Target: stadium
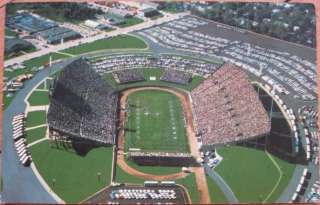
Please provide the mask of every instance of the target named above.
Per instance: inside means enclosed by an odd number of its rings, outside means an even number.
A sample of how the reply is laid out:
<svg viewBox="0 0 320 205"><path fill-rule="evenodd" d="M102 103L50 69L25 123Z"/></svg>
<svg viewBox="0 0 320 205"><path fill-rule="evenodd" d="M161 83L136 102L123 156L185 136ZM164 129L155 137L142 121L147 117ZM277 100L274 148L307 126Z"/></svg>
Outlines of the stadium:
<svg viewBox="0 0 320 205"><path fill-rule="evenodd" d="M308 123L315 121L316 115L312 109L316 106L314 87L315 66L312 51L288 43L227 27L190 15L126 35L104 39L107 43L101 48L102 43L80 45L43 58L45 63L50 59L49 66L38 72L15 97L7 109L9 125L3 129L8 137L5 142L5 161L15 161L15 165L4 164L4 170L14 170L22 176L12 181L21 181L21 194L15 194L8 188L4 187L4 197L8 202L71 203L108 203L113 204L158 203L251 203L306 201L312 186L318 178L317 174L316 129ZM300 79L299 74L312 82L312 86L305 86ZM306 100L300 99L294 102L295 95L304 96ZM302 69L292 74L288 70ZM272 50L270 44L279 46ZM4 171L4 176L11 176L8 172ZM288 53L288 46L293 53ZM119 47L126 44L131 46Z"/></svg>

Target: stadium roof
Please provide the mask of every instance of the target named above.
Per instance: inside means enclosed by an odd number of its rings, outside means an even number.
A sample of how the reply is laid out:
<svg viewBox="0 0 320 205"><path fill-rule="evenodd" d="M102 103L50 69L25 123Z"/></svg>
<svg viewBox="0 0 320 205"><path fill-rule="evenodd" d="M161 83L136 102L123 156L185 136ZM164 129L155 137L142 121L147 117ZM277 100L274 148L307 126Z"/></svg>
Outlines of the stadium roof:
<svg viewBox="0 0 320 205"><path fill-rule="evenodd" d="M258 95L249 81L244 71L232 64L225 64L209 77L205 81L192 91L192 95L196 118L198 134L202 137L202 141L204 145L216 145L229 143L251 139L260 136L262 136L270 132L271 124L269 117L260 100Z"/></svg>
<svg viewBox="0 0 320 205"><path fill-rule="evenodd" d="M42 31L36 34L39 35L45 39L50 43L59 43L62 39L67 40L73 38L77 38L82 36L79 33L72 30L68 28L62 27L54 27L47 30Z"/></svg>
<svg viewBox="0 0 320 205"><path fill-rule="evenodd" d="M32 34L38 32L52 28L58 26L57 24L50 20L27 13L21 13L14 16L8 18L7 25L8 27L21 30L26 31Z"/></svg>
<svg viewBox="0 0 320 205"><path fill-rule="evenodd" d="M34 47L31 43L22 39L18 38L5 38L5 54L8 55L11 53L21 51L30 49Z"/></svg>
<svg viewBox="0 0 320 205"><path fill-rule="evenodd" d="M94 71L86 61L82 59L79 59L67 65L61 73L54 87L50 101L50 105L47 118L50 129L73 137L86 139L102 143L110 144L114 144L114 141L116 132L117 104L118 96L113 88Z"/></svg>

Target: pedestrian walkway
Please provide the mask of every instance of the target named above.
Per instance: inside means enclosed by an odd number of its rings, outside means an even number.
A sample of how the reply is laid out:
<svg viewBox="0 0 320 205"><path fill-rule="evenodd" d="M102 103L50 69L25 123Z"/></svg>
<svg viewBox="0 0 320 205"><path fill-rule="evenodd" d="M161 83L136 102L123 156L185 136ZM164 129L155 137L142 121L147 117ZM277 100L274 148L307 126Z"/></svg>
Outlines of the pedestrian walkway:
<svg viewBox="0 0 320 205"><path fill-rule="evenodd" d="M236 197L231 189L228 185L218 173L217 173L206 164L204 164L205 171L208 175L209 177L213 179L220 189L223 192L229 203L239 203L238 199Z"/></svg>
<svg viewBox="0 0 320 205"><path fill-rule="evenodd" d="M26 128L25 130L27 131L39 128L47 126L47 124L42 124L40 125Z"/></svg>

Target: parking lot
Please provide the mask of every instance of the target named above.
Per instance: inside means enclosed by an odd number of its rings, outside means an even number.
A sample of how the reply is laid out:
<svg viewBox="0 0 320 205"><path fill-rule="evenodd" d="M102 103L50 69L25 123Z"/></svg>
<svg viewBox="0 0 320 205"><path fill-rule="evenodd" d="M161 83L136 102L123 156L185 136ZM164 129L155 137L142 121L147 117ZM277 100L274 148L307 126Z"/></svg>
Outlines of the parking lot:
<svg viewBox="0 0 320 205"><path fill-rule="evenodd" d="M165 23L159 26L146 29L137 33L164 47L176 49L182 51L186 51L222 59L227 62L231 62L241 67L250 73L258 77L271 86L277 91L290 96L295 99L308 100L316 100L316 77L315 50L307 47L297 45L246 31L236 28L220 24L193 16L188 16L185 18Z"/></svg>
<svg viewBox="0 0 320 205"><path fill-rule="evenodd" d="M107 188L89 199L83 202L85 204L89 203L95 204L99 203L114 204L130 204L145 203L149 203L156 204L154 203L171 204L183 204L188 203L188 199L187 195L184 190L180 187L175 185L173 186L153 186L149 187L133 185L128 186L122 185L124 186L111 187Z"/></svg>

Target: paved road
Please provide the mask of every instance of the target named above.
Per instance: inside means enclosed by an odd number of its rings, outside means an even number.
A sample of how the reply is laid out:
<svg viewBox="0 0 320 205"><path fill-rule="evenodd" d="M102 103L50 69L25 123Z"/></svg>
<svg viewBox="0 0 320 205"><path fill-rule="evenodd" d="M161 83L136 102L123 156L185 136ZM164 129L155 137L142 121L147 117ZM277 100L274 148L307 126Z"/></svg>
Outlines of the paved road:
<svg viewBox="0 0 320 205"><path fill-rule="evenodd" d="M219 187L222 192L223 192L229 203L239 203L238 199L236 197L229 186L228 185L218 173L217 173L206 164L204 164L205 171L208 175L211 179L212 178Z"/></svg>
<svg viewBox="0 0 320 205"><path fill-rule="evenodd" d="M22 90L19 91L14 99L11 103L9 107L4 111L3 116L3 121L6 126L3 126L3 149L2 168L3 184L2 201L10 203L57 203L47 192L42 186L34 174L31 168L23 166L20 162L16 153L13 142L12 137L12 127L11 123L14 115L20 112L24 112L26 105L23 100L36 84L42 80L50 74L49 70L47 69L41 71L35 75L33 79L27 82ZM67 62L53 65L52 69L57 70L61 69Z"/></svg>
<svg viewBox="0 0 320 205"><path fill-rule="evenodd" d="M169 14L164 17L161 18L153 21L146 21L142 23L132 26L124 28L120 28L114 31L107 32L109 33L104 32L101 34L91 37L79 39L67 42L61 45L62 44L56 45L52 45L45 49L27 54L14 58L8 60L4 62L4 67L17 63L21 63L27 60L47 54L54 52L60 51L71 47L77 46L80 44L88 43L101 39L108 37L116 36L120 34L125 34L157 25L176 19L180 18L188 14L189 13L180 13L178 14Z"/></svg>

